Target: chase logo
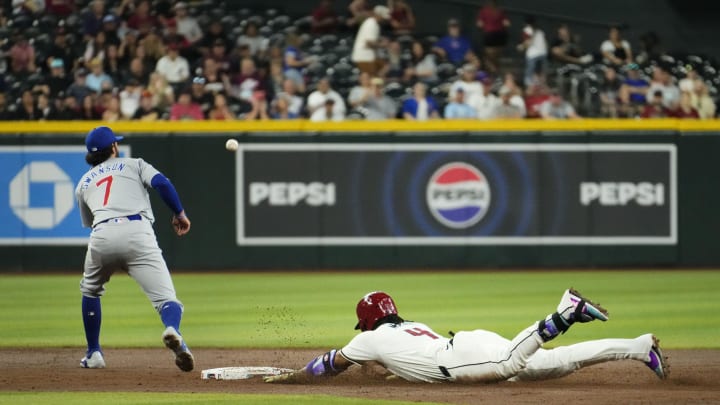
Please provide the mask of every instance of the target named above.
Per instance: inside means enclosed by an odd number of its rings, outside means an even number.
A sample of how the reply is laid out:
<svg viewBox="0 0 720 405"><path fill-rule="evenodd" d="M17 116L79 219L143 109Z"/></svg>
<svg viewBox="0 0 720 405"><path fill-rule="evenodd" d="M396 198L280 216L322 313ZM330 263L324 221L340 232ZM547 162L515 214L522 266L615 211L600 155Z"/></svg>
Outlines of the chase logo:
<svg viewBox="0 0 720 405"><path fill-rule="evenodd" d="M430 211L437 220L444 225L456 229L462 229L470 227L477 223L485 216L491 201L491 194L489 184L483 173L473 166L462 162L453 162L442 166L433 174L428 183L426 194L427 204Z"/></svg>

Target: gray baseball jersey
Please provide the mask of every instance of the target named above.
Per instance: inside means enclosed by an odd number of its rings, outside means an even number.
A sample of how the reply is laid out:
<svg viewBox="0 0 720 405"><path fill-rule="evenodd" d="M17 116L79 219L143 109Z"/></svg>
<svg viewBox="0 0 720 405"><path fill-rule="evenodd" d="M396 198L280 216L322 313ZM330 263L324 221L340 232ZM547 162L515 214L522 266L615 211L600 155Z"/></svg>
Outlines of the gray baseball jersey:
<svg viewBox="0 0 720 405"><path fill-rule="evenodd" d="M121 269L127 271L130 276L136 280L156 308L166 301L177 301L174 285L158 244L152 226L154 218L147 189L151 186L152 178L160 172L140 158L111 158L89 170L81 179L76 189L76 195L80 209L83 225L93 228L85 261L81 290L86 296L102 296L104 292L104 285L115 271Z"/></svg>
<svg viewBox="0 0 720 405"><path fill-rule="evenodd" d="M154 218L147 189L150 185L152 178L159 173L153 166L139 158L112 158L94 167L84 174L76 189L76 195L80 208L83 225L90 227L108 219L138 214L152 223Z"/></svg>

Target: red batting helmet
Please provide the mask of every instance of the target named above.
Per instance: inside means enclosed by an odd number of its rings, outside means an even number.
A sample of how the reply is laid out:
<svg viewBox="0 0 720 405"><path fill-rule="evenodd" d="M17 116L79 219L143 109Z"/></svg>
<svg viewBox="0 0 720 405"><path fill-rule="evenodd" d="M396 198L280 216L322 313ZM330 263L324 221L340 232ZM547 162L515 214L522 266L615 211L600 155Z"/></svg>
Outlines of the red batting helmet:
<svg viewBox="0 0 720 405"><path fill-rule="evenodd" d="M387 294L381 291L377 291L366 294L358 303L356 308L356 312L358 319L358 323L355 328L362 331L373 330L378 320L390 315L397 315L398 313L393 299Z"/></svg>

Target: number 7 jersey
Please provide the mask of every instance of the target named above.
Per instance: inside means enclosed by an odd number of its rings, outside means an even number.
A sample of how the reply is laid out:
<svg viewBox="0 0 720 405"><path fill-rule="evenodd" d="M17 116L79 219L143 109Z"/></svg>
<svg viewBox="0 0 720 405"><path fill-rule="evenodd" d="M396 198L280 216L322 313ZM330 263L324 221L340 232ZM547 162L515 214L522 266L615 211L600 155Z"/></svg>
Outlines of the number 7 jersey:
<svg viewBox="0 0 720 405"><path fill-rule="evenodd" d="M449 339L434 332L425 324L414 322L404 322L400 324L383 324L374 330L363 332L354 337L340 352L343 357L354 363L361 363L367 361L376 361L382 364L391 372L407 380L413 381L436 382L447 380L446 376L440 371L437 356L438 352L446 349Z"/></svg>
<svg viewBox="0 0 720 405"><path fill-rule="evenodd" d="M80 210L83 226L90 227L108 219L139 214L145 219L152 223L154 219L147 188L151 187L152 178L159 173L153 166L141 159L131 158L111 158L91 169L83 175L78 184L75 191Z"/></svg>

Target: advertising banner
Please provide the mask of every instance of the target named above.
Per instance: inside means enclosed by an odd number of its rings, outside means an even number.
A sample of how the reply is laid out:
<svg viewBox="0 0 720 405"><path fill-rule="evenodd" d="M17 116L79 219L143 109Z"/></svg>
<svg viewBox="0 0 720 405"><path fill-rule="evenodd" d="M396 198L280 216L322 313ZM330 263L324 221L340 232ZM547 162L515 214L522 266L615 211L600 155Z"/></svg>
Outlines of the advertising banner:
<svg viewBox="0 0 720 405"><path fill-rule="evenodd" d="M677 213L676 146L668 144L352 144L317 143L313 144L246 144L236 153L237 187L237 245L440 245L453 244L484 245L670 245L677 244Z"/></svg>
<svg viewBox="0 0 720 405"><path fill-rule="evenodd" d="M86 148L82 146L0 146L0 245L86 245L90 233L88 228L82 228L80 216L74 193L77 183L89 167L85 160ZM130 156L130 147L120 146L122 156Z"/></svg>

